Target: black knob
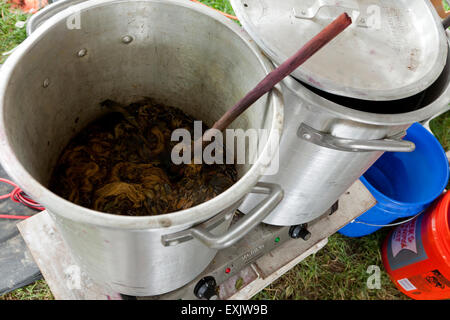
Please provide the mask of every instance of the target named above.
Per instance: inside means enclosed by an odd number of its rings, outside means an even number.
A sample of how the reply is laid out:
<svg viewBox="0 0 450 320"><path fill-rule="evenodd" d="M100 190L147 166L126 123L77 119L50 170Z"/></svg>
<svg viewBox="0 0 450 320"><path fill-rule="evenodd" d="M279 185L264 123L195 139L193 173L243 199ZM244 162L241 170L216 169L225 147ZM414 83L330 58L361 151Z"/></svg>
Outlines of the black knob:
<svg viewBox="0 0 450 320"><path fill-rule="evenodd" d="M209 300L212 298L217 296L217 284L214 278L210 276L207 276L199 281L195 287L194 290L194 295L200 299L205 299Z"/></svg>
<svg viewBox="0 0 450 320"><path fill-rule="evenodd" d="M291 238L296 239L300 238L306 241L310 239L311 235L311 234L307 229L305 225L298 225L296 226L292 226L289 231L289 234Z"/></svg>

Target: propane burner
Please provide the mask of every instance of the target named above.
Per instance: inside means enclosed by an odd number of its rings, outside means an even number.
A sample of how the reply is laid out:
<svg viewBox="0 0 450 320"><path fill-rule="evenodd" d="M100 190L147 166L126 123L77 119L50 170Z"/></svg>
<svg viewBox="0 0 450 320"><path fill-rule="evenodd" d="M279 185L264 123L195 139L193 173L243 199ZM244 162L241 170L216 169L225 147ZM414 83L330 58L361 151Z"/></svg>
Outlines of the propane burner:
<svg viewBox="0 0 450 320"><path fill-rule="evenodd" d="M179 289L169 293L161 295L148 297L135 297L122 295L124 299L152 300L157 299L219 299L220 291L220 285L224 283L231 278L242 273L244 269L250 266L261 257L275 250L288 241L292 240L303 241L306 245L311 239L313 234L309 230L309 226L314 224L321 219L334 213L338 208L338 201L322 216L311 223L292 226L280 227L265 224L261 224L252 231L245 237L234 245L226 249L220 251L206 270L190 283ZM242 217L243 213L238 210L237 211L233 220L237 220ZM236 282L236 286L240 285Z"/></svg>
<svg viewBox="0 0 450 320"><path fill-rule="evenodd" d="M62 239L59 229L48 213L44 211L32 218L19 223L18 227L32 255L37 258L38 266L57 299L70 299L75 300L94 299L98 300L111 299L142 299L146 300L167 299L249 299L307 257L325 246L328 238L340 229L376 204L375 199L360 181L356 181L339 199L339 207L336 203L322 215L306 224L281 227L264 224L260 224L239 241L229 248L220 250L206 269L190 282L165 294L142 297L121 295L107 283L102 285L94 281L87 272L83 272L72 255L70 249ZM75 291L72 282L59 280L66 279L68 270L75 272L79 285ZM238 218L243 214L238 212L234 218Z"/></svg>

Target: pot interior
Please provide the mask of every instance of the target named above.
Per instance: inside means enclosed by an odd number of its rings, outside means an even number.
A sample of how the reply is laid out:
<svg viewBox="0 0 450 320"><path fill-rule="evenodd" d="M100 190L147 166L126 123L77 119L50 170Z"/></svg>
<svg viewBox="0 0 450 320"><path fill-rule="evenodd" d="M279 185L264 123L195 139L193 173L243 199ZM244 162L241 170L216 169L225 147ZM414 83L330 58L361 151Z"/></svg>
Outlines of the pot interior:
<svg viewBox="0 0 450 320"><path fill-rule="evenodd" d="M65 15L59 14L60 19L51 19L27 39L26 48L18 59L8 83L3 101L4 123L11 148L24 168L41 184L47 185L54 166L62 150L72 137L92 121L108 112L99 104L107 98L125 105L149 96L159 103L180 108L186 113L210 126L264 77L266 72L263 64L244 40L224 23L200 12L190 6L176 5L167 1L124 1L100 2L80 12L80 29L68 29ZM254 129L270 129L274 120L274 105L266 94L233 123L229 128ZM252 165L238 165L239 178L243 176ZM124 41L126 36L131 37L131 42ZM250 154L251 159L257 154Z"/></svg>

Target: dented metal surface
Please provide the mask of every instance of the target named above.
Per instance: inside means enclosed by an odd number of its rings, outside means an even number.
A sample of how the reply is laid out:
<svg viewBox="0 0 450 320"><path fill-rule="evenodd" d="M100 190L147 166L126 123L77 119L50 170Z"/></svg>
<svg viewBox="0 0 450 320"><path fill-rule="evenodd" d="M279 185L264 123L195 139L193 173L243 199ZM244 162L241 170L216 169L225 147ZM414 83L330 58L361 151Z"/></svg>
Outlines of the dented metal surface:
<svg viewBox="0 0 450 320"><path fill-rule="evenodd" d="M235 24L210 9L181 0L102 1L94 0L70 7L45 21L11 56L2 68L0 82L0 159L6 170L25 191L47 208L79 263L96 280L109 283L118 292L133 295L153 295L173 290L191 280L206 267L217 252L194 239L173 247L163 247L161 236L184 230L209 219L225 210L233 212L263 174L267 164L259 159L252 165L241 165L238 169L239 181L217 197L193 208L160 216L128 217L101 213L75 205L59 197L47 189L48 179L58 156L71 137L88 123L106 112L98 104L108 98L126 104L146 96L182 109L210 125L269 72L272 66L246 34ZM279 137L283 127L283 102L279 86L258 101L232 124L232 128L262 128ZM82 14L81 29L67 30L65 19L78 12ZM276 151L265 146L260 158L270 159ZM223 222L212 231L214 235L223 234L229 226ZM124 36L132 36L133 42L123 43Z"/></svg>

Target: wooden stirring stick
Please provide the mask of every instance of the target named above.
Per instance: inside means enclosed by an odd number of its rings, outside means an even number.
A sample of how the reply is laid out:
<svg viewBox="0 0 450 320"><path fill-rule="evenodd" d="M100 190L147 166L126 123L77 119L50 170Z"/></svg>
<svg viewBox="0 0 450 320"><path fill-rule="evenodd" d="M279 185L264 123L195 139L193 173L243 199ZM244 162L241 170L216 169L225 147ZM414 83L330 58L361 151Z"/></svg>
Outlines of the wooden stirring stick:
<svg viewBox="0 0 450 320"><path fill-rule="evenodd" d="M347 28L352 22L351 18L345 13L343 13L307 43L291 57L270 73L252 90L234 106L230 109L216 122L214 124L212 128L222 131L228 127L232 122L250 106L266 93L270 91L273 87L290 74L319 50Z"/></svg>

